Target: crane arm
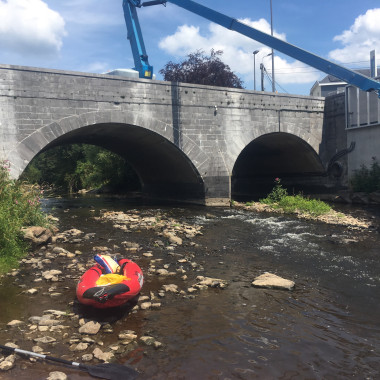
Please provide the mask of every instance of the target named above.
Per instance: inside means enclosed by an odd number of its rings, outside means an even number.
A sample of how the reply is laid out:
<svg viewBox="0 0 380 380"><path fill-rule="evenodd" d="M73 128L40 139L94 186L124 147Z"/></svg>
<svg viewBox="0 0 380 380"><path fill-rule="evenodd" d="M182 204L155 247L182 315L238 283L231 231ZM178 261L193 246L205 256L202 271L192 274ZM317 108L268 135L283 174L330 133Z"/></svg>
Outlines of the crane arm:
<svg viewBox="0 0 380 380"><path fill-rule="evenodd" d="M380 98L380 82L327 60L307 51L282 40L251 27L237 20L191 0L154 0L143 3L139 0L129 0L139 7L160 4L164 4L168 2L172 3L191 12L209 20L226 28L237 32L261 43L304 63L321 71L334 76L365 91L375 91Z"/></svg>
<svg viewBox="0 0 380 380"><path fill-rule="evenodd" d="M139 71L139 77L142 78L151 79L153 74L153 67L149 63L141 30L137 13L136 8L140 6L140 0L124 0L123 3L124 16L127 28L128 34L128 38L130 42L135 66L135 70Z"/></svg>

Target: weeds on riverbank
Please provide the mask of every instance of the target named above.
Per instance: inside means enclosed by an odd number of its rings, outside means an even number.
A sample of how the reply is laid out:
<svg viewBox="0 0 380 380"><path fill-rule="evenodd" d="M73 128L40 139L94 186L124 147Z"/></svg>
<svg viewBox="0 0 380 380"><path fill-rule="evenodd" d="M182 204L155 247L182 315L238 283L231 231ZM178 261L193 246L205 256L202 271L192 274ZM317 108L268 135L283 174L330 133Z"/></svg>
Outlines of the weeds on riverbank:
<svg viewBox="0 0 380 380"><path fill-rule="evenodd" d="M47 226L47 222L46 215L41 211L40 202L41 191L39 187L28 185L19 181L12 180L9 175L10 165L8 161L0 161L0 272L5 272L17 264L18 259L26 253L28 247L21 237L21 228L32 225L41 226Z"/></svg>
<svg viewBox="0 0 380 380"><path fill-rule="evenodd" d="M372 157L372 162L369 168L363 164L360 169L355 171L351 178L350 183L353 191L358 192L364 192L369 193L380 190L380 165L376 158Z"/></svg>
<svg viewBox="0 0 380 380"><path fill-rule="evenodd" d="M319 216L327 213L331 211L331 207L324 202L319 200L306 198L299 194L300 195L289 196L286 189L282 187L280 178L276 178L274 187L265 199L260 199L260 203L267 204L274 208L281 209L287 213L292 213L299 212L309 214L313 216Z"/></svg>

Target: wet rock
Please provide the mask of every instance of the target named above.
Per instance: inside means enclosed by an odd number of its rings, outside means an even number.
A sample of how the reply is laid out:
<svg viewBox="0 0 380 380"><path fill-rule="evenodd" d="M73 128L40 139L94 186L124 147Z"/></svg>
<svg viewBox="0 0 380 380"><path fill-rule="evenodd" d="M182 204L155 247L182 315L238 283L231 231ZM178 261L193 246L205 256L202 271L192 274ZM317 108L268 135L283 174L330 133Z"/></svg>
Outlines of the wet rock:
<svg viewBox="0 0 380 380"><path fill-rule="evenodd" d="M31 243L34 247L49 243L52 241L53 233L50 229L42 227L36 226L32 226L30 227L24 228L20 231L22 231L24 240L25 240Z"/></svg>
<svg viewBox="0 0 380 380"><path fill-rule="evenodd" d="M82 342L75 345L75 344L70 347L70 351L74 351L75 352L80 351L84 351L89 347L89 343L86 343Z"/></svg>
<svg viewBox="0 0 380 380"><path fill-rule="evenodd" d="M163 285L163 290L166 292L178 293L178 286L174 284L170 284L168 285Z"/></svg>
<svg viewBox="0 0 380 380"><path fill-rule="evenodd" d="M68 377L67 376L65 373L58 371L54 371L49 373L49 377L47 377L47 380L67 380Z"/></svg>
<svg viewBox="0 0 380 380"><path fill-rule="evenodd" d="M42 277L46 280L54 281L55 282L59 280L58 276L62 274L62 271L54 269L52 270L50 270L42 272Z"/></svg>
<svg viewBox="0 0 380 380"><path fill-rule="evenodd" d="M204 287L212 287L223 288L227 287L228 283L227 281L221 279L206 277L202 276L198 276L197 279L199 282L192 286L195 288L202 289L204 289Z"/></svg>
<svg viewBox="0 0 380 380"><path fill-rule="evenodd" d="M30 288L32 289L28 289L26 292L27 294L32 295L36 294L38 291L36 288Z"/></svg>
<svg viewBox="0 0 380 380"><path fill-rule="evenodd" d="M126 330L126 331L120 333L118 336L119 339L122 340L122 344L128 344L137 339L137 335L134 331L130 330Z"/></svg>
<svg viewBox="0 0 380 380"><path fill-rule="evenodd" d="M114 357L114 354L111 352L104 352L99 348L95 348L93 352L93 354L95 358L104 362L108 362L110 360Z"/></svg>
<svg viewBox="0 0 380 380"><path fill-rule="evenodd" d="M6 357L5 358L4 360L0 362L0 371L7 371L13 368L15 363L16 357L15 355L10 355Z"/></svg>
<svg viewBox="0 0 380 380"><path fill-rule="evenodd" d="M93 355L91 354L86 354L82 355L82 358L81 358L83 362L88 362L93 360Z"/></svg>
<svg viewBox="0 0 380 380"><path fill-rule="evenodd" d="M256 287L267 288L282 289L291 290L294 288L295 284L293 281L285 279L273 274L267 272L255 278L253 282L252 281L252 286Z"/></svg>
<svg viewBox="0 0 380 380"><path fill-rule="evenodd" d="M32 340L36 343L40 343L47 344L56 342L56 339L52 337L47 336L43 336L45 337L35 338Z"/></svg>
<svg viewBox="0 0 380 380"><path fill-rule="evenodd" d="M144 302L140 304L140 308L143 310L147 310L151 308L152 307L152 303L150 302Z"/></svg>
<svg viewBox="0 0 380 380"><path fill-rule="evenodd" d="M33 346L32 348L32 352L38 353L41 354L45 351L39 346Z"/></svg>
<svg viewBox="0 0 380 380"><path fill-rule="evenodd" d="M101 327L101 324L97 322L91 321L89 321L79 328L79 333L84 334L94 335L98 333Z"/></svg>
<svg viewBox="0 0 380 380"><path fill-rule="evenodd" d="M13 320L8 323L7 324L8 327L16 327L20 326L24 324L24 322L19 320Z"/></svg>
<svg viewBox="0 0 380 380"><path fill-rule="evenodd" d="M149 346L154 344L155 340L156 339L150 336L142 336L141 338L140 336L140 341L144 343L144 344Z"/></svg>
<svg viewBox="0 0 380 380"><path fill-rule="evenodd" d="M182 245L183 242L181 238L170 232L166 231L164 231L162 235L168 239L170 243L178 245Z"/></svg>
<svg viewBox="0 0 380 380"><path fill-rule="evenodd" d="M68 314L64 311L56 310L52 309L48 309L43 312L43 314L51 314L55 316L65 316Z"/></svg>
<svg viewBox="0 0 380 380"><path fill-rule="evenodd" d="M162 276L173 276L177 273L173 272L169 272L167 269L161 268L163 269L158 269L156 270L156 274Z"/></svg>
<svg viewBox="0 0 380 380"><path fill-rule="evenodd" d="M135 252L141 249L140 245L137 243L126 241L125 241L121 243L125 249L126 251Z"/></svg>

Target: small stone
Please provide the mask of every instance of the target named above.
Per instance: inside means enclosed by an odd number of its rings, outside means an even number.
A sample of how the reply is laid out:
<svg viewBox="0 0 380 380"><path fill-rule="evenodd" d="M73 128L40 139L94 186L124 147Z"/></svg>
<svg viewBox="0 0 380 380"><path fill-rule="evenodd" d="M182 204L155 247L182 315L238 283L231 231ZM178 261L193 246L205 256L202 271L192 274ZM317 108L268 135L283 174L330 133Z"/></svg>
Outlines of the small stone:
<svg viewBox="0 0 380 380"><path fill-rule="evenodd" d="M24 324L24 322L19 320L13 320L8 323L7 324L8 327L16 327L20 326Z"/></svg>
<svg viewBox="0 0 380 380"><path fill-rule="evenodd" d="M79 333L84 334L94 335L98 333L101 327L101 324L97 322L91 321L89 321L79 328Z"/></svg>
<svg viewBox="0 0 380 380"><path fill-rule="evenodd" d="M140 308L143 310L146 310L151 308L152 304L151 302L144 302L140 304Z"/></svg>
<svg viewBox="0 0 380 380"><path fill-rule="evenodd" d="M114 354L110 352L104 352L98 348L95 348L93 352L94 357L99 360L106 362L107 362L113 358L114 356Z"/></svg>
<svg viewBox="0 0 380 380"><path fill-rule="evenodd" d="M166 292L170 292L177 293L178 291L178 286L174 284L170 284L168 285L163 285L163 290Z"/></svg>
<svg viewBox="0 0 380 380"><path fill-rule="evenodd" d="M88 348L89 344L88 343L84 343L82 342L78 344L75 347L71 347L70 350L73 351L84 351Z"/></svg>
<svg viewBox="0 0 380 380"><path fill-rule="evenodd" d="M84 362L88 362L92 360L93 360L93 355L91 354L85 354L83 355L82 356L82 361Z"/></svg>
<svg viewBox="0 0 380 380"><path fill-rule="evenodd" d="M49 378L48 376L47 380L67 380L67 375L65 373L58 371L54 371L49 373Z"/></svg>
<svg viewBox="0 0 380 380"><path fill-rule="evenodd" d="M5 359L4 361L0 362L0 370L3 371L7 371L13 368L14 364L14 362L11 362Z"/></svg>
<svg viewBox="0 0 380 380"><path fill-rule="evenodd" d="M139 338L141 339L140 340L146 345L153 345L155 341L155 339L153 337L149 336L143 336Z"/></svg>
<svg viewBox="0 0 380 380"><path fill-rule="evenodd" d="M29 289L25 292L28 294L33 295L37 293L39 291L35 288L30 288L32 289Z"/></svg>
<svg viewBox="0 0 380 380"><path fill-rule="evenodd" d="M32 339L35 341L33 342L40 343L51 343L56 342L56 339L48 336L43 336L45 337L36 338Z"/></svg>

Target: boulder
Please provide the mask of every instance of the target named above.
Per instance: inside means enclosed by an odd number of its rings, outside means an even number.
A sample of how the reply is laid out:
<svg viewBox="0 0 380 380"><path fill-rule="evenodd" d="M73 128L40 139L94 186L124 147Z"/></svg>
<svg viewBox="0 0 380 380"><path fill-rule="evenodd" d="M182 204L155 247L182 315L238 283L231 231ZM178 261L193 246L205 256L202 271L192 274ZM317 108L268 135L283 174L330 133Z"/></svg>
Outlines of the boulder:
<svg viewBox="0 0 380 380"><path fill-rule="evenodd" d="M267 272L255 278L253 282L252 281L252 286L257 287L263 288L267 288L282 289L291 290L294 288L295 284L293 281L282 278L274 274L272 274Z"/></svg>
<svg viewBox="0 0 380 380"><path fill-rule="evenodd" d="M30 226L32 227L27 227L22 229L23 236L24 240L32 244L32 246L36 247L41 245L45 245L51 242L52 241L53 233L50 229L38 226Z"/></svg>

